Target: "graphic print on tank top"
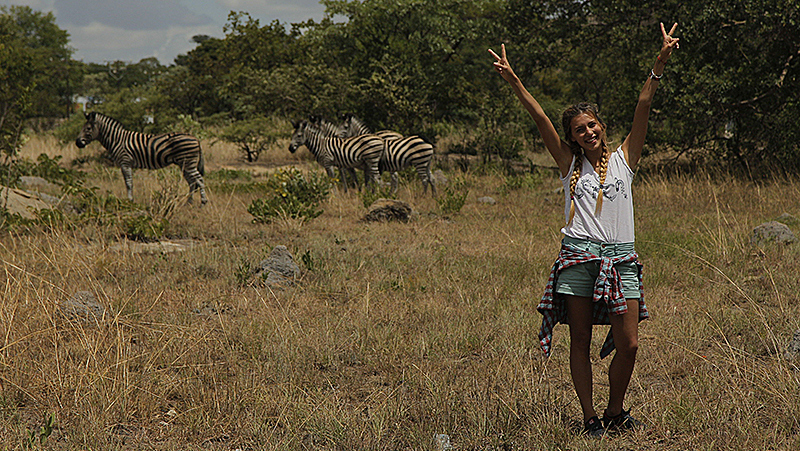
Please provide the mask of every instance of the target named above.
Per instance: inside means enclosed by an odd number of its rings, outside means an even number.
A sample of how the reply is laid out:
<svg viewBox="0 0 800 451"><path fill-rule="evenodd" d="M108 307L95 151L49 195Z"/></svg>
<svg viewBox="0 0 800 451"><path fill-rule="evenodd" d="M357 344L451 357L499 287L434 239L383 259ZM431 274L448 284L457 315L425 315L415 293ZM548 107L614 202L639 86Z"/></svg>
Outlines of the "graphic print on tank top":
<svg viewBox="0 0 800 451"><path fill-rule="evenodd" d="M586 176L581 178L577 184L575 191L575 196L579 199L588 194L591 198L596 199L600 188L599 185L599 180L591 176ZM612 202L619 196L623 196L624 200L628 198L628 194L625 181L622 180L615 176L614 179L611 183L607 183L603 185L604 198Z"/></svg>

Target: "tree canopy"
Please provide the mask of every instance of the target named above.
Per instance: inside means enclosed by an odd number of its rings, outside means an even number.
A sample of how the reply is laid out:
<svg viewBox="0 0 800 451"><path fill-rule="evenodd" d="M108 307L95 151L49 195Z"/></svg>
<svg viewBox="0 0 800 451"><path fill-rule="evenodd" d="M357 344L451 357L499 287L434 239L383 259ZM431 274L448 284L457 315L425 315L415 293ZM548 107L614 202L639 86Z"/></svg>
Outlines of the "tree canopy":
<svg viewBox="0 0 800 451"><path fill-rule="evenodd" d="M152 130L169 128L180 115L202 122L246 123L272 116L294 118L317 114L333 118L344 112L359 114L373 128L391 128L406 133L436 133L454 124L483 134L521 134L534 139L539 134L503 81L491 69L492 59L485 50L506 43L512 66L556 123L563 108L580 100L597 103L613 134L623 135L630 126L637 96L654 61L660 45L659 22L677 22L681 46L670 61L652 109L646 152L663 152L707 159L756 174L770 168L800 169L799 132L791 123L800 111L798 73L800 3L781 0L711 0L704 2L620 0L322 0L327 15L319 22L311 20L297 24L262 23L245 12L230 12L223 38L195 36L196 47L167 67L150 58L136 63L83 64L71 60L67 34L54 25L54 17L21 7L2 8L0 58L15 64L2 65L4 103L8 106L15 96L29 91L30 114L42 116L67 115L70 95L80 93L97 100L98 108L124 116L129 125ZM20 71L38 75L20 79Z"/></svg>

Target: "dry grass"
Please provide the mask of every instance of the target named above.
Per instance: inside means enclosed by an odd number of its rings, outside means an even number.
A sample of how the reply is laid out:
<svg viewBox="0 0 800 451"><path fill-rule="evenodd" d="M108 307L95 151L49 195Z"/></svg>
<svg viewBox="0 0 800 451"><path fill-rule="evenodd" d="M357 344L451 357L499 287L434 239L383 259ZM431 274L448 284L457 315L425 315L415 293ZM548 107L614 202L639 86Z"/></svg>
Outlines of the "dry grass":
<svg viewBox="0 0 800 451"><path fill-rule="evenodd" d="M410 224L365 224L358 220L366 213L358 194L334 191L322 216L305 224L254 225L246 209L254 195L210 192L209 205L182 205L173 217L167 234L196 242L187 252L160 255L134 254L112 250L118 233L81 226L4 234L0 240L0 339L0 448L21 448L27 430L38 429L45 415L54 413L57 426L44 447L55 449L286 449L435 449L433 436L447 433L455 449L488 450L569 449L686 450L797 449L800 445L800 373L782 358L783 346L800 326L800 266L797 246L756 250L747 245L751 228L784 212L797 215L798 180L783 180L758 186L729 178L640 178L636 187L638 249L646 268L646 293L652 319L642 324L640 356L626 403L651 427L645 432L591 442L574 433L580 410L570 382L566 326L558 326L553 356L546 361L536 343L540 317L535 309L557 249L563 211L556 178L546 178L538 189L499 193L505 177L491 171L448 174L464 181L471 193L461 213L446 219L416 181L401 189L399 197L412 203L421 216ZM307 252L313 263L298 285L281 289L238 286L235 275L243 262L258 263L274 245L285 244L297 258ZM91 291L112 313L99 327L66 321L56 313L56 305L81 289ZM135 197L144 204L154 191L187 192L177 171L135 172ZM290 157L283 142L259 160L257 176L285 163L317 171L305 153ZM243 167L235 149L205 143L208 170ZM88 167L90 184L123 196L124 186L116 168ZM597 403L607 396L606 360L595 362ZM24 150L33 158L40 153L72 155L52 142L32 143ZM477 197L495 196L498 205L478 204ZM597 350L606 330L595 333Z"/></svg>

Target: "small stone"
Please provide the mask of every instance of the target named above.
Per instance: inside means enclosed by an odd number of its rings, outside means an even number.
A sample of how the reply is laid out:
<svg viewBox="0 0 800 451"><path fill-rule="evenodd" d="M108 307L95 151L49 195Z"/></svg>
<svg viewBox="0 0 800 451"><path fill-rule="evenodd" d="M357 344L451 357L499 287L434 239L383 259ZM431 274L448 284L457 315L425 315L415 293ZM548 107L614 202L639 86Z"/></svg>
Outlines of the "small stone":
<svg viewBox="0 0 800 451"><path fill-rule="evenodd" d="M62 317L72 321L77 321L92 324L100 324L106 316L106 310L96 299L93 293L88 291L79 291L69 299L58 304L58 310Z"/></svg>
<svg viewBox="0 0 800 451"><path fill-rule="evenodd" d="M484 204L495 205L497 201L493 198L489 196L485 196L477 199L478 202Z"/></svg>
<svg viewBox="0 0 800 451"><path fill-rule="evenodd" d="M789 361L800 365L800 329L794 332L792 340L790 340L784 353L784 357Z"/></svg>
<svg viewBox="0 0 800 451"><path fill-rule="evenodd" d="M445 434L435 434L433 439L434 445L434 449L437 451L450 451L454 449L450 441L449 435Z"/></svg>

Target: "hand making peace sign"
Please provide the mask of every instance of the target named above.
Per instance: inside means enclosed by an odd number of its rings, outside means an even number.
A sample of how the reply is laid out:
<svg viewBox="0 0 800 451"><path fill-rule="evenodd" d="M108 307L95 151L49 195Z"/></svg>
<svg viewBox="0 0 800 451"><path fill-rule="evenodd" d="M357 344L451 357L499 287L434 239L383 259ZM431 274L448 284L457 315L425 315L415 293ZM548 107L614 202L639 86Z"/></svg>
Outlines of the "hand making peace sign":
<svg viewBox="0 0 800 451"><path fill-rule="evenodd" d="M516 76L511 67L507 59L506 50L504 44L501 44L501 55L503 56L498 56L493 50L489 49L488 50L495 58L496 60L493 64L498 73L503 77L506 81L511 82Z"/></svg>
<svg viewBox="0 0 800 451"><path fill-rule="evenodd" d="M668 34L662 22L660 26L662 33L662 37L663 39L661 51L659 57L660 60L665 63L670 56L673 50L679 48L679 39L671 36L677 28L678 23L674 23Z"/></svg>

